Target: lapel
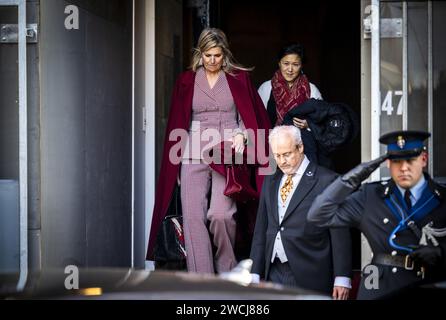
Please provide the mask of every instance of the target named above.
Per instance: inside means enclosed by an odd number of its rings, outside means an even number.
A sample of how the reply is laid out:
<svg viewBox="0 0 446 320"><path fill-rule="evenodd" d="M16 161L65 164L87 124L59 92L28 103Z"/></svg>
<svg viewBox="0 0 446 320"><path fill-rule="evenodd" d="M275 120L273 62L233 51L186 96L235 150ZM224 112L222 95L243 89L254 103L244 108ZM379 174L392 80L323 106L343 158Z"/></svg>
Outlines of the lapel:
<svg viewBox="0 0 446 320"><path fill-rule="evenodd" d="M281 179L283 175L283 173L279 168L274 175L270 189L270 201L272 212L273 218L277 225L279 224L278 209L278 195L280 184Z"/></svg>
<svg viewBox="0 0 446 320"><path fill-rule="evenodd" d="M225 72L221 71L219 74L218 80L217 81L214 86L213 91L213 95L216 97L222 92L225 87L227 83L226 75ZM229 88L229 85L228 86Z"/></svg>
<svg viewBox="0 0 446 320"><path fill-rule="evenodd" d="M254 112L254 107L252 104L252 100L249 95L249 91L244 84L241 73L234 75L226 74L226 79L228 84L235 103L237 109L244 123L246 128L257 128L256 122L256 116Z"/></svg>
<svg viewBox="0 0 446 320"><path fill-rule="evenodd" d="M414 221L422 223L426 218L431 219L430 215L440 204L440 200L436 194L430 189L428 185L427 185L422 194L422 195L413 208L415 213L412 218ZM421 225L424 226L424 224Z"/></svg>
<svg viewBox="0 0 446 320"><path fill-rule="evenodd" d="M195 83L196 87L206 95L212 100L215 101L215 90L211 89L208 82L206 75L206 74L203 68L201 68L197 70L195 79ZM221 75L220 73L216 84L215 85L220 81Z"/></svg>
<svg viewBox="0 0 446 320"><path fill-rule="evenodd" d="M303 175L295 191L294 192L287 209L283 221L296 209L296 208L305 198L313 188L317 181L316 174L317 167L314 163L310 162ZM277 192L276 197L277 199Z"/></svg>
<svg viewBox="0 0 446 320"><path fill-rule="evenodd" d="M393 220L394 224L398 224L401 220L404 215L404 210L397 198L395 191L399 193L399 191L396 185L392 179L389 179L385 184L381 184L381 189L380 193L387 207L392 214L387 216Z"/></svg>

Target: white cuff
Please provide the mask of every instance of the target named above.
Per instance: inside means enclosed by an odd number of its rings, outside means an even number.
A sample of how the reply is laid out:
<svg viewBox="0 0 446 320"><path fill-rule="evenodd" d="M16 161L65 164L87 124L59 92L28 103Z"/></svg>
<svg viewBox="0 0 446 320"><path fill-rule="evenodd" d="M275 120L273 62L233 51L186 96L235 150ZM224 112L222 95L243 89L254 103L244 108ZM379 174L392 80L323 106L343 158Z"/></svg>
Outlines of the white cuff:
<svg viewBox="0 0 446 320"><path fill-rule="evenodd" d="M259 274L251 273L251 283L256 284L258 284L260 282L260 278Z"/></svg>
<svg viewBox="0 0 446 320"><path fill-rule="evenodd" d="M339 277L336 277L334 282L334 286L345 287L351 289L351 279L347 277L337 276Z"/></svg>
<svg viewBox="0 0 446 320"><path fill-rule="evenodd" d="M237 134L241 134L244 135L244 134L243 130L239 128L235 128L234 130L233 128L232 135L233 137L237 135Z"/></svg>

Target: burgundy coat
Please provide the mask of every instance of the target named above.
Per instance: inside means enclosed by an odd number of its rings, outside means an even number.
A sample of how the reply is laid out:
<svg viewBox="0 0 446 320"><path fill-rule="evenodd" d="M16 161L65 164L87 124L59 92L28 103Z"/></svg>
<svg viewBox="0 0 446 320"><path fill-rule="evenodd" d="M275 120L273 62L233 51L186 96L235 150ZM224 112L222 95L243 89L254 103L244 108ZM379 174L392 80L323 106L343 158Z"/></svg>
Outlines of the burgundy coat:
<svg viewBox="0 0 446 320"><path fill-rule="evenodd" d="M147 260L153 260L153 251L157 235L160 225L167 212L179 170L180 164L172 164L169 160L169 151L178 141L169 141L168 137L170 132L175 129L179 129L189 130L192 112L192 103L194 90L195 72L191 71L186 71L179 76L176 82L172 96L171 104L167 126L161 166L160 177L157 183L156 194L147 254ZM270 129L270 124L269 119L262 101L256 90L251 83L248 72L243 71L237 71L234 76L226 74L228 83L236 106L246 128L247 129ZM261 190L261 186L263 182L263 176L257 175L256 179L257 185L257 190ZM267 141L264 141L264 146L268 147Z"/></svg>

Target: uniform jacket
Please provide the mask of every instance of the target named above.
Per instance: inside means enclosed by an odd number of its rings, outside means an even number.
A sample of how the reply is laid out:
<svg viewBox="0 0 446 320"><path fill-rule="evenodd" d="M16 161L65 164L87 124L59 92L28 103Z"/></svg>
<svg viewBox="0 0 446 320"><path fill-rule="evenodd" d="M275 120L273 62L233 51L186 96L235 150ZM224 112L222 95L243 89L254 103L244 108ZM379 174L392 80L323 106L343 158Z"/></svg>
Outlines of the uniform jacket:
<svg viewBox="0 0 446 320"><path fill-rule="evenodd" d="M147 255L147 259L153 259L153 249L160 224L166 213L169 205L176 180L180 167L180 163L174 164L169 159L170 150L179 142L175 141L168 141L169 134L175 129L181 129L188 131L191 125L192 104L195 80L195 72L191 71L186 71L179 76L176 82L172 96L168 122L167 124L163 152L160 175L159 179L157 183L156 194L151 227ZM237 71L234 76L226 74L228 83L238 112L247 130L248 129L270 129L268 117L262 102L251 82L248 73L243 71ZM256 180L257 187L260 189L263 182L263 176L257 175ZM268 149L266 141L262 144Z"/></svg>
<svg viewBox="0 0 446 320"><path fill-rule="evenodd" d="M357 228L366 236L374 255L381 254L392 255L392 252L403 256L408 253L404 250L397 250L388 243L392 232L397 226L400 220L389 208L384 201L394 193L399 191L392 180L380 182L365 184L356 192L338 178L315 201L309 213L309 220L321 226L331 227L338 226L352 226ZM392 272L393 267L376 264L379 270L379 289L366 289L364 285L365 276L362 278L358 294L358 299L374 299L384 297L405 287L421 281L421 275L414 271L410 271L403 268L398 268ZM433 222L433 228L446 228L446 204L443 197L446 193L446 189L433 181L426 173L425 177L428 182L428 189L424 192L430 192L441 202L436 208L419 220L414 220L420 231L428 222ZM405 247L418 245L419 240L411 229L407 228L396 234L394 240L397 244ZM433 279L446 271L446 260L435 270L426 270L426 280ZM446 252L446 238L438 238L444 252ZM414 209L421 204L421 199L415 204Z"/></svg>
<svg viewBox="0 0 446 320"><path fill-rule="evenodd" d="M267 278L269 270L274 243L277 233L280 229L283 246L295 278L300 287L327 293L331 293L336 276L350 277L351 271L351 244L350 233L348 229L322 229L311 223L307 222L307 213L313 201L335 177L334 173L322 167L310 162L293 195L281 224L279 224L278 209L278 192L282 173L279 169L274 175L266 177L262 190L251 252L251 258L253 262L252 272L259 274L261 278Z"/></svg>

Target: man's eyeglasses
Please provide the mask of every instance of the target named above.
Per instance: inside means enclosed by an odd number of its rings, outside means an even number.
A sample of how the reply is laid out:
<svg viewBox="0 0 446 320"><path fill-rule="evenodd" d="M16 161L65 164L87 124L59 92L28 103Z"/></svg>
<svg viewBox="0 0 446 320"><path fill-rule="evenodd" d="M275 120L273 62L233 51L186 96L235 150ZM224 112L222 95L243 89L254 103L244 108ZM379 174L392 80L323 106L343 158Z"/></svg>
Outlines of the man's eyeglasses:
<svg viewBox="0 0 446 320"><path fill-rule="evenodd" d="M287 152L282 154L273 154L275 159L277 160L281 160L279 159L283 158L286 160L289 160L295 154L296 150L298 150L300 145L296 145L295 149L292 151Z"/></svg>

